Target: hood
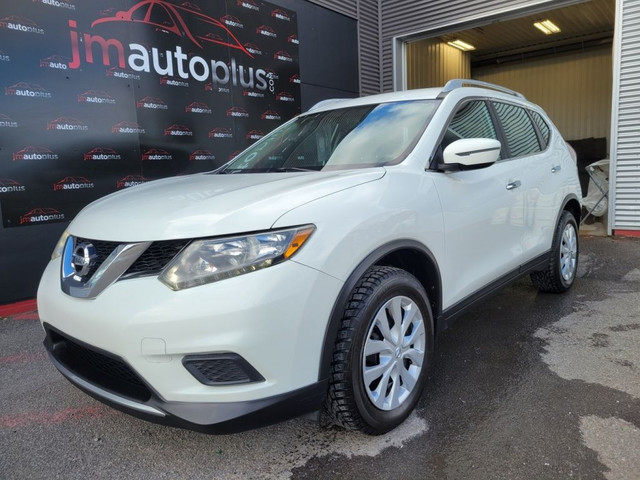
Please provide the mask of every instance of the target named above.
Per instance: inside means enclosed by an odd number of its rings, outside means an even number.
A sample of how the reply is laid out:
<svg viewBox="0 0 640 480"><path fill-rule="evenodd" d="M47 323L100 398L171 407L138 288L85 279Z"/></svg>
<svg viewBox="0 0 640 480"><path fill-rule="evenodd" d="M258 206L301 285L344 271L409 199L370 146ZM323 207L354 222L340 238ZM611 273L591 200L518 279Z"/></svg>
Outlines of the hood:
<svg viewBox="0 0 640 480"><path fill-rule="evenodd" d="M126 242L177 239L224 235L269 229L279 217L296 207L333 193L382 178L386 172L382 167L345 171L248 174L201 174L171 178L155 181L112 194L96 201L84 208L73 221L68 229L71 234L92 239Z"/></svg>

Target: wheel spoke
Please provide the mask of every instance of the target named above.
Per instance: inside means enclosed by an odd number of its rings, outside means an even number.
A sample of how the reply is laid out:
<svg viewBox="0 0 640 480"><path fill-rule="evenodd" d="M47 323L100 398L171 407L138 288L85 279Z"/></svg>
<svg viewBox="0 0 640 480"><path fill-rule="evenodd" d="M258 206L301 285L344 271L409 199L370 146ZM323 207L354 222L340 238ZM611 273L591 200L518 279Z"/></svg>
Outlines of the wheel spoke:
<svg viewBox="0 0 640 480"><path fill-rule="evenodd" d="M389 310L392 318L394 322L394 324L391 330L392 340L394 344L398 345L402 336L402 322L404 315L404 310L402 305L402 301L401 297L394 297L391 301L389 306Z"/></svg>
<svg viewBox="0 0 640 480"><path fill-rule="evenodd" d="M369 367L365 367L364 372L364 382L367 387L374 381L383 376L387 371L389 366L390 358L386 358L384 363L381 357L381 363L377 365Z"/></svg>
<svg viewBox="0 0 640 480"><path fill-rule="evenodd" d="M412 364L413 365L421 368L423 363L424 357L424 351L418 350L413 348L408 350L404 353L403 357L411 360Z"/></svg>
<svg viewBox="0 0 640 480"><path fill-rule="evenodd" d="M364 356L368 356L384 352L388 352L389 356L393 355L394 351L394 347L385 339L381 340L377 340L369 339L365 346Z"/></svg>
<svg viewBox="0 0 640 480"><path fill-rule="evenodd" d="M410 371L403 368L400 373L400 376L402 380L403 387L409 392L411 392L415 386L417 382L417 375L415 378Z"/></svg>

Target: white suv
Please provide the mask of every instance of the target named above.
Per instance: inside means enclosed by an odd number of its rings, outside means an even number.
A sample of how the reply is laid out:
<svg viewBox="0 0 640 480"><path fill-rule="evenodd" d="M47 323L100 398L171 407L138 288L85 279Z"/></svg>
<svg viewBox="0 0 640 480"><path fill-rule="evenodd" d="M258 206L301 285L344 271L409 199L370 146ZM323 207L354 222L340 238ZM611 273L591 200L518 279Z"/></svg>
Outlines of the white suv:
<svg viewBox="0 0 640 480"><path fill-rule="evenodd" d="M284 125L214 172L161 180L110 195L85 207L64 233L40 282L38 304L51 360L65 377L89 394L121 410L160 423L213 432L238 430L322 409L343 427L378 435L395 427L407 417L420 397L432 359L435 336L465 309L519 276L530 273L534 285L544 292L565 292L575 280L578 254L577 222L582 206L575 156L544 112L519 94L498 86L456 79L442 88L401 92L355 99L325 101Z"/></svg>

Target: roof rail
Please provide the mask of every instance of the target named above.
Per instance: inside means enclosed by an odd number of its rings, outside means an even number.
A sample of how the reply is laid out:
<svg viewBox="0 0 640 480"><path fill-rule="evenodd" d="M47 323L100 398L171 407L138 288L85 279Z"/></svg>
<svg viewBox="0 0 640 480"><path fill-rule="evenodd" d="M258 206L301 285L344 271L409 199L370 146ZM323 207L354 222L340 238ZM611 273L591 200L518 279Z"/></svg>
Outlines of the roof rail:
<svg viewBox="0 0 640 480"><path fill-rule="evenodd" d="M469 79L452 79L447 82L438 96L438 98L443 98L448 93L458 88L469 86L470 87L478 87L497 91L515 96L520 98L525 99L524 95L511 89L487 82Z"/></svg>

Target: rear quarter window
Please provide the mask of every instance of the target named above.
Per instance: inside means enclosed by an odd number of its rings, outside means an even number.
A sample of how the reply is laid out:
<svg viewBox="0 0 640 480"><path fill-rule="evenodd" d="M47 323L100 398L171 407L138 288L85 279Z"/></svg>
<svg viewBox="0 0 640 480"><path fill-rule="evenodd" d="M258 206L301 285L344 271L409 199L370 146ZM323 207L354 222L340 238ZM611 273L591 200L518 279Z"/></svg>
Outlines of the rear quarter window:
<svg viewBox="0 0 640 480"><path fill-rule="evenodd" d="M550 135L550 128L546 121L542 117L541 115L534 111L530 111L532 117L544 141L545 145L549 145Z"/></svg>

